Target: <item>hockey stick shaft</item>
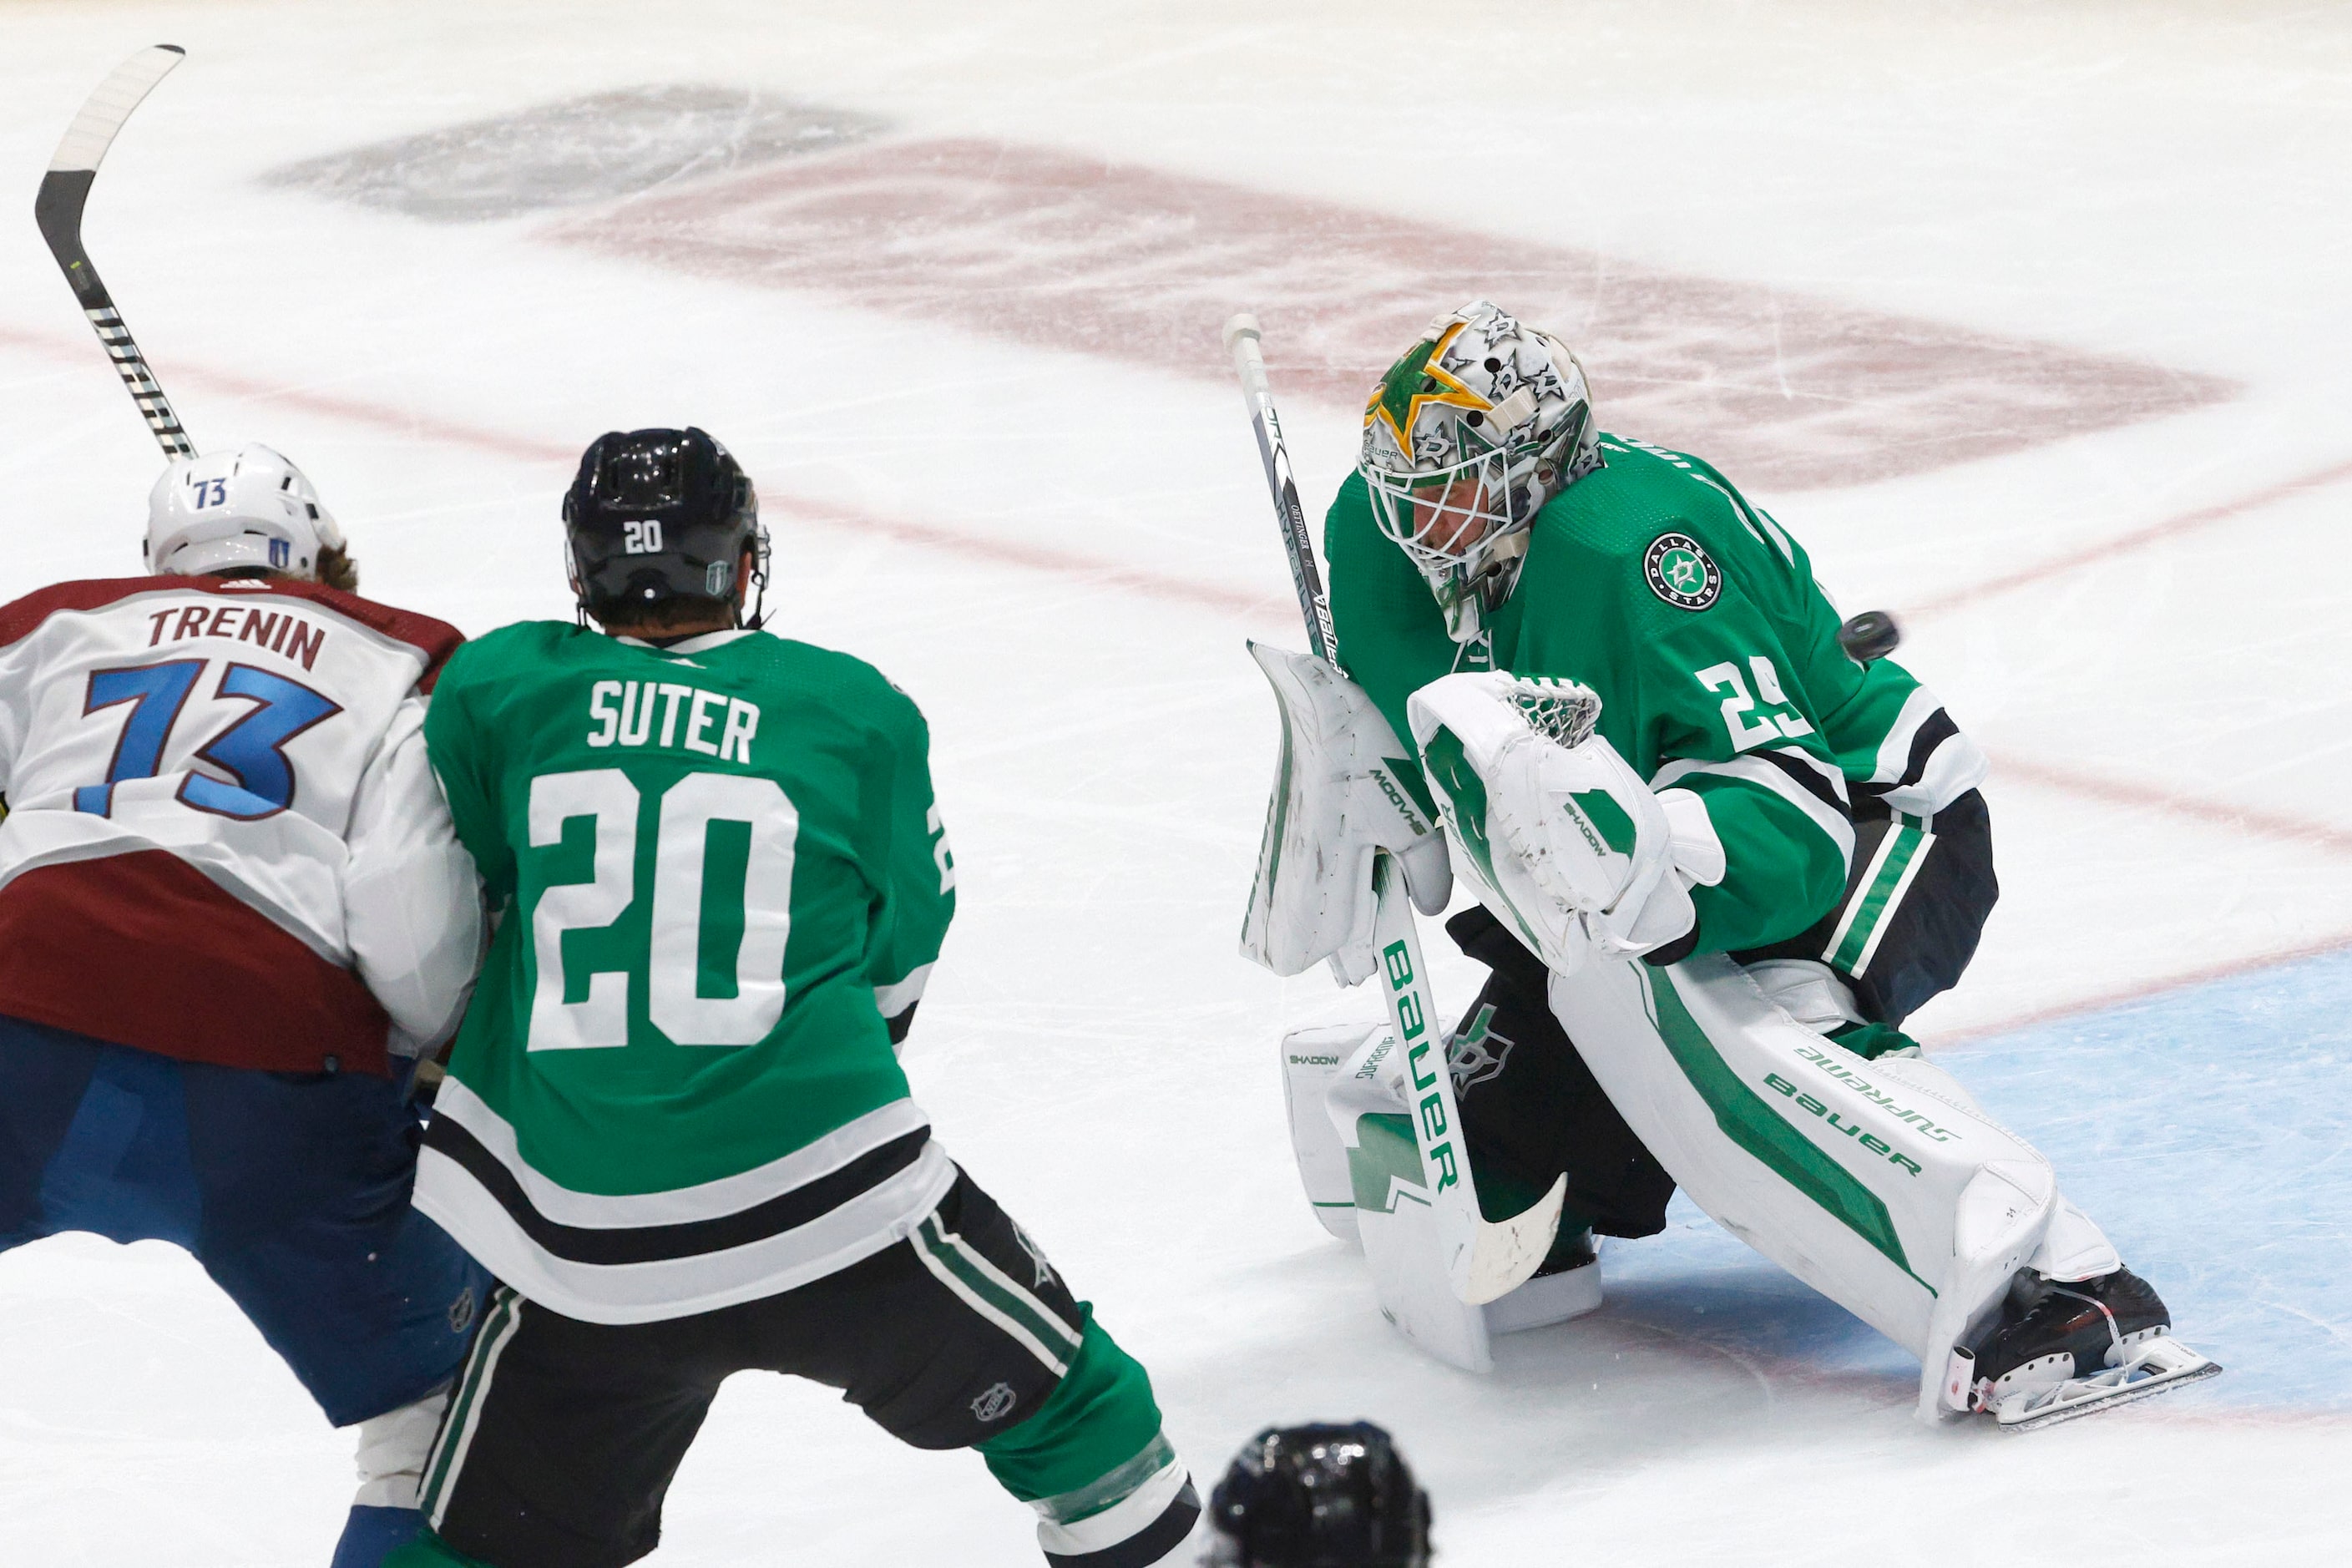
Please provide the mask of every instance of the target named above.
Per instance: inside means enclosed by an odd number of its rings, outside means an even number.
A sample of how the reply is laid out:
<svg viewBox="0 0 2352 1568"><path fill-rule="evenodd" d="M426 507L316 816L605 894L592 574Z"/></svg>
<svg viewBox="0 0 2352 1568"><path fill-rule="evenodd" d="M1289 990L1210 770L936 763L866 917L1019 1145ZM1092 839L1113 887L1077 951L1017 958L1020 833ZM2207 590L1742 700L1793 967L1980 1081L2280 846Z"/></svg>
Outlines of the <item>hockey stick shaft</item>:
<svg viewBox="0 0 2352 1568"><path fill-rule="evenodd" d="M1298 495L1260 347L1262 330L1255 315L1244 312L1233 316L1224 326L1225 340L1242 383L1305 623L1311 653L1338 668L1336 634L1328 600L1317 563L1313 541Z"/></svg>
<svg viewBox="0 0 2352 1568"><path fill-rule="evenodd" d="M1552 1242L1564 1194L1564 1178L1533 1206L1510 1220L1490 1224L1483 1218L1466 1154L1445 1041L1401 865L1391 852L1381 848L1373 860L1374 929L1385 1007L1400 1049L1406 1053L1413 1105L1410 1118L1448 1285L1458 1301L1475 1305L1496 1299L1532 1274ZM1337 669L1337 631L1292 471L1260 346L1262 329L1254 315L1244 312L1230 318L1223 331L1250 411L1312 653Z"/></svg>
<svg viewBox="0 0 2352 1568"><path fill-rule="evenodd" d="M41 182L35 203L36 223L144 420L169 458L191 457L195 451L176 414L128 329L82 245L81 229L84 208L99 168L117 132L146 95L185 57L177 46L161 45L143 49L123 63L92 93L68 127Z"/></svg>

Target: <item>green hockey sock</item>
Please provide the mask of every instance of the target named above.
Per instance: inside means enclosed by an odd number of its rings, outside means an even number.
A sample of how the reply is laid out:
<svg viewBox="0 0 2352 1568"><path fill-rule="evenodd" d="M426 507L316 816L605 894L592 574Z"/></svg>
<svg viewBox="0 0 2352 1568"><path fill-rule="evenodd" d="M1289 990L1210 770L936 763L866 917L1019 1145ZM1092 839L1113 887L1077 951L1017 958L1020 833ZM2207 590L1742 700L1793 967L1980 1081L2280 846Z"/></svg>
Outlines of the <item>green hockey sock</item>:
<svg viewBox="0 0 2352 1568"><path fill-rule="evenodd" d="M1903 1049L1918 1050L1917 1042L1894 1026L1878 1022L1849 1025L1829 1032L1827 1037L1842 1047L1867 1060Z"/></svg>
<svg viewBox="0 0 2352 1568"><path fill-rule="evenodd" d="M976 1445L992 1473L1017 1500L1034 1504L1090 1490L1163 1442L1160 1414L1144 1368L1119 1347L1094 1320L1090 1304L1081 1303L1087 1321L1081 1346L1067 1373L1041 1407L1013 1428ZM1103 1500L1106 1507L1120 1500L1115 1495Z"/></svg>
<svg viewBox="0 0 2352 1568"><path fill-rule="evenodd" d="M383 1560L382 1568L492 1568L489 1564L461 1553L446 1544L436 1532L428 1529L395 1550Z"/></svg>

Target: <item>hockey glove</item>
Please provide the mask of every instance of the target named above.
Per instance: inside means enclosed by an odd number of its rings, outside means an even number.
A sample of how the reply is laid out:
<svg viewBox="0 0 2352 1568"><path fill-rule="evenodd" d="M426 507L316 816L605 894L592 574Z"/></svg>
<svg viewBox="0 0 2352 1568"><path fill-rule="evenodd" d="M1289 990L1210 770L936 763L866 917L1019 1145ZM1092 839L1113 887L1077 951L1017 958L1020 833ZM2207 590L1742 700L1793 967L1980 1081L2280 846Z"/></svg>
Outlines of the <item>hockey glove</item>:
<svg viewBox="0 0 2352 1568"><path fill-rule="evenodd" d="M1485 904L1557 973L1573 973L1591 958L1628 959L1677 939L1693 928L1696 915L1672 854L1675 828L1658 798L1593 727L1601 707L1598 696L1574 682L1490 672L1451 675L1419 689L1409 699L1409 719L1461 869Z"/></svg>

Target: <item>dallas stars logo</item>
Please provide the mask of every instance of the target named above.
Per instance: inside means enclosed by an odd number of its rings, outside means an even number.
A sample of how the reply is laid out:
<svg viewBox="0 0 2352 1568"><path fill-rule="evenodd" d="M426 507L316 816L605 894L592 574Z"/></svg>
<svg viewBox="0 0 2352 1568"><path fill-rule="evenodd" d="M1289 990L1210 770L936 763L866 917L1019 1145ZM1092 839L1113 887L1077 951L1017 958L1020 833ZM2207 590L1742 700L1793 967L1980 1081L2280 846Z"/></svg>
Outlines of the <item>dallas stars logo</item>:
<svg viewBox="0 0 2352 1568"><path fill-rule="evenodd" d="M1016 1240L1034 1264L1033 1289L1057 1281L1057 1276L1038 1244L1016 1223L1013 1227Z"/></svg>
<svg viewBox="0 0 2352 1568"><path fill-rule="evenodd" d="M1483 1005L1468 1025L1446 1039L1446 1057L1457 1095L1475 1085L1499 1076L1516 1042L1491 1030L1491 1021L1496 1010L1493 1005Z"/></svg>
<svg viewBox="0 0 2352 1568"><path fill-rule="evenodd" d="M1666 532L1653 541L1644 555L1644 578L1654 593L1665 603L1689 610L1705 610L1717 601L1721 590L1722 581L1719 569L1696 540L1685 533Z"/></svg>
<svg viewBox="0 0 2352 1568"><path fill-rule="evenodd" d="M1375 389L1366 409L1365 423L1369 426L1376 421L1388 427L1399 449L1409 460L1415 456L1413 432L1420 414L1428 405L1450 406L1482 412L1494 405L1442 366L1445 353L1467 323L1456 321L1434 340L1419 343L1388 371Z"/></svg>

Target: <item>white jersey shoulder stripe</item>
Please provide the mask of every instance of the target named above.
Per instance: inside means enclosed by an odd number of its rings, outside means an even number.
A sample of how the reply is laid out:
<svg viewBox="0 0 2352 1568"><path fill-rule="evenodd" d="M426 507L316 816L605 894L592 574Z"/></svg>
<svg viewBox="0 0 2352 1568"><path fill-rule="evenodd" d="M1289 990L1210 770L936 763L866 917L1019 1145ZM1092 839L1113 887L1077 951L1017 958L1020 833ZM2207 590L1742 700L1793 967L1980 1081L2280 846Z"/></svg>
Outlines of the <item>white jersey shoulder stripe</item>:
<svg viewBox="0 0 2352 1568"><path fill-rule="evenodd" d="M1794 805L1838 847L1842 861L1850 867L1854 840L1851 816L1792 779L1782 766L1753 752L1722 763L1706 763L1692 759L1678 759L1664 766L1650 783L1653 790L1660 790L1699 774L1736 779L1768 790ZM1776 751L1776 757L1792 754L1819 770L1818 760L1794 747ZM1843 777L1838 775L1839 788L1843 792Z"/></svg>

